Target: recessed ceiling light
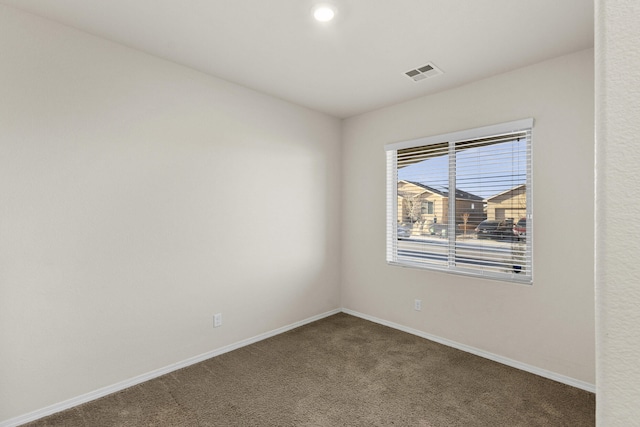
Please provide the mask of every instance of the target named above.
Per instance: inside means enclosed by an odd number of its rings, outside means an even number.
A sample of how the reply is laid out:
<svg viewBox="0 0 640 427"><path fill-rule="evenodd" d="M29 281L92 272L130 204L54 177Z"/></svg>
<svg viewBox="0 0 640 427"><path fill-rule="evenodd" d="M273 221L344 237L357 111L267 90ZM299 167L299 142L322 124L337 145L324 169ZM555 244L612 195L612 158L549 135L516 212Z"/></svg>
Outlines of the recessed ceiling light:
<svg viewBox="0 0 640 427"><path fill-rule="evenodd" d="M335 17L336 11L331 5L325 4L319 4L313 8L313 15L316 20L320 22L326 22L330 21Z"/></svg>

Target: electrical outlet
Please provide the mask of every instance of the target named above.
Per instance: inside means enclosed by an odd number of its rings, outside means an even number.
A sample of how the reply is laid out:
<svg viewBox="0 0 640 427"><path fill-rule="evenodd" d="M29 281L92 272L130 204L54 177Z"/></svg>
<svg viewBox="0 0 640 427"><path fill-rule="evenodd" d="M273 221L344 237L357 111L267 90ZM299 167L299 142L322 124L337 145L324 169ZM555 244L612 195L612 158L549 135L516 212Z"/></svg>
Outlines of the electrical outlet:
<svg viewBox="0 0 640 427"><path fill-rule="evenodd" d="M414 310L419 311L421 311L422 305L422 301L418 299L416 299L414 303Z"/></svg>
<svg viewBox="0 0 640 427"><path fill-rule="evenodd" d="M222 314L220 313L218 313L214 315L214 325L213 323L214 328L216 328L222 326Z"/></svg>

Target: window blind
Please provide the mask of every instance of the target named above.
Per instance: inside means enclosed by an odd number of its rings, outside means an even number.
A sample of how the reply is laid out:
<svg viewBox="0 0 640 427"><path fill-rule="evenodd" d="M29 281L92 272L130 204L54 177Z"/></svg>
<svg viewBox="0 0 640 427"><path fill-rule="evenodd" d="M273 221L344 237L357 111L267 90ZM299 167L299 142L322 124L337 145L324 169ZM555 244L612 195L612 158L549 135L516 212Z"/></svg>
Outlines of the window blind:
<svg viewBox="0 0 640 427"><path fill-rule="evenodd" d="M532 283L532 256L531 139L533 119L519 121L388 145L387 149L387 261L392 264L448 271L464 274L528 283Z"/></svg>

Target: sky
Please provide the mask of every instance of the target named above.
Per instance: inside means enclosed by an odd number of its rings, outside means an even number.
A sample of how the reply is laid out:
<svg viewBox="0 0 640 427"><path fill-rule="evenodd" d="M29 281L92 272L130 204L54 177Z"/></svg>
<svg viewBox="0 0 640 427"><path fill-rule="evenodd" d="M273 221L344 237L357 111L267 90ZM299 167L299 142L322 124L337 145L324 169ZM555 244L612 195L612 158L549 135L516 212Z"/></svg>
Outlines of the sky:
<svg viewBox="0 0 640 427"><path fill-rule="evenodd" d="M512 141L461 150L456 153L456 188L481 197L485 199L508 190L519 185L526 183L526 140ZM442 155L398 169L398 180L404 180L418 182L429 186L441 191L449 191L448 172L449 155Z"/></svg>

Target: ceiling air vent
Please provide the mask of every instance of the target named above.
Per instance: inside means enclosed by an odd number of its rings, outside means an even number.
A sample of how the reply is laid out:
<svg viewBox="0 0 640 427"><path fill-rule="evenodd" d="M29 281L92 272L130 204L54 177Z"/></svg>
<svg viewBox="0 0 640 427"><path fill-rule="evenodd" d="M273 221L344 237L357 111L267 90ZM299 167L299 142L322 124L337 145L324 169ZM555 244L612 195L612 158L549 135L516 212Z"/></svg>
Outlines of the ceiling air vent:
<svg viewBox="0 0 640 427"><path fill-rule="evenodd" d="M404 73L407 77L416 82L444 73L439 69L432 63L427 64L422 66L415 69L410 70Z"/></svg>

